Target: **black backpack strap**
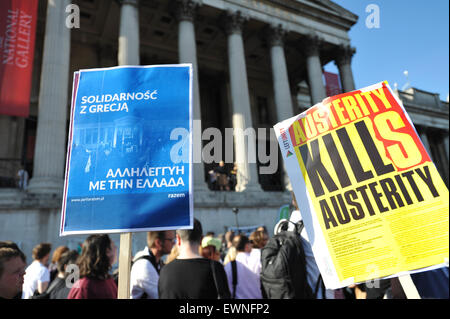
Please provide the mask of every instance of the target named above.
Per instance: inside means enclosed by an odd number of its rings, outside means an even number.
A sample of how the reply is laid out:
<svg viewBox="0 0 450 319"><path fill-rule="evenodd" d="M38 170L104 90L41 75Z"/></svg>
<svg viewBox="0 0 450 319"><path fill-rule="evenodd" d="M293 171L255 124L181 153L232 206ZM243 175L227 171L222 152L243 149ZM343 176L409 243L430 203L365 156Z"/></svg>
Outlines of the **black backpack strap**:
<svg viewBox="0 0 450 319"><path fill-rule="evenodd" d="M296 223L295 224L295 232L299 235L301 235L302 229L303 231L304 225L303 220L301 220Z"/></svg>
<svg viewBox="0 0 450 319"><path fill-rule="evenodd" d="M323 281L323 280L322 276L321 279L322 285L321 283L322 289L322 297L323 299L327 299L326 296L326 288Z"/></svg>
<svg viewBox="0 0 450 319"><path fill-rule="evenodd" d="M236 299L236 295L237 277L237 264L235 260L233 260L232 262L231 260L232 274L232 284L233 286L232 299Z"/></svg>
<svg viewBox="0 0 450 319"><path fill-rule="evenodd" d="M320 273L319 276L317 280L315 289L314 294L314 298L318 299L317 298L319 288L319 284L321 286L322 290L322 299L326 299L326 289L324 285L323 279Z"/></svg>
<svg viewBox="0 0 450 319"><path fill-rule="evenodd" d="M150 262L153 266L159 275L160 269L160 268L156 260L155 256L151 254L152 255L145 255L138 257L135 261L134 259L133 264L139 260L142 259L144 259Z"/></svg>
<svg viewBox="0 0 450 319"><path fill-rule="evenodd" d="M210 265L213 277L214 283L216 288L218 299L223 299L223 297L219 288L219 285L217 279L216 270L214 264L214 260L210 260Z"/></svg>

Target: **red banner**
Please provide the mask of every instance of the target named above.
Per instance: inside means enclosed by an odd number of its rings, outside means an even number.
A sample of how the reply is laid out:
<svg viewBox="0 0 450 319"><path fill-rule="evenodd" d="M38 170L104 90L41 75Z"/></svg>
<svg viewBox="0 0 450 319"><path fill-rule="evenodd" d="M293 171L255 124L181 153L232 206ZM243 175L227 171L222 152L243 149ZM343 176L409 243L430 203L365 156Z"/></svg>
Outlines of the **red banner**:
<svg viewBox="0 0 450 319"><path fill-rule="evenodd" d="M325 71L324 73L326 88L326 94L328 97L340 94L342 93L341 87L340 86L339 77L337 74L328 72Z"/></svg>
<svg viewBox="0 0 450 319"><path fill-rule="evenodd" d="M15 116L28 117L31 87L37 19L38 0L0 0L0 114Z"/></svg>

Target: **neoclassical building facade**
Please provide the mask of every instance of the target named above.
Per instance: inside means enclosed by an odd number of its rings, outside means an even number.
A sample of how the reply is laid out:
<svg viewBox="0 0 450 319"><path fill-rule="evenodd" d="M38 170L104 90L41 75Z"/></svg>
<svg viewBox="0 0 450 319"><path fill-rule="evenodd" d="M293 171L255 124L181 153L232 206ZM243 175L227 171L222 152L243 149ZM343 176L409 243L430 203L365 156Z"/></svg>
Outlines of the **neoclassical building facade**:
<svg viewBox="0 0 450 319"><path fill-rule="evenodd" d="M0 116L0 138L7 143L0 145L0 173L15 172L22 162L32 176L26 192L10 188L0 188L0 240L14 240L22 245L27 253L41 240L74 245L81 237L58 238L59 218L65 165L70 102L73 72L82 69L122 65L192 63L194 71L193 100L193 115L203 130L210 127L218 128L225 136L226 127L238 130L265 128L269 134L245 138L235 134L232 161L238 161L238 178L237 191L229 192L210 191L207 184L208 173L217 163L199 163L194 165L195 216L201 220L205 230L223 234L226 227L235 226L237 217L241 226L266 225L271 233L280 207L290 203L289 181L284 177L281 158L276 172L272 174L258 174L265 163L248 161L249 153L257 154L259 145L277 143L268 130L278 121L291 117L326 97L322 67L333 60L337 65L343 91L355 90L351 61L354 54L348 32L357 21L357 16L329 0L77 0L40 1L31 100L31 115L28 119ZM448 181L448 105L436 99L437 108L428 108L415 92L399 92L406 106L418 114L411 117L424 127L420 134L426 134L434 158L439 159L441 170ZM65 10L72 2L80 8L80 28L67 28L66 23L70 12ZM194 140L194 157L201 153L202 143ZM134 237L137 250L146 239L140 234ZM231 211L239 207L238 216Z"/></svg>

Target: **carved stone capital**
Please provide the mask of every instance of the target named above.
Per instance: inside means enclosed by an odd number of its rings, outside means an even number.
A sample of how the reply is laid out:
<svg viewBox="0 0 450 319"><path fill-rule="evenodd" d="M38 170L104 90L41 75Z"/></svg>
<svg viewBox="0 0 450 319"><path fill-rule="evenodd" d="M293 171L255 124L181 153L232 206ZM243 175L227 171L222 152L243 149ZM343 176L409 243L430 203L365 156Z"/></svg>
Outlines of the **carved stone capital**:
<svg viewBox="0 0 450 319"><path fill-rule="evenodd" d="M238 34L242 34L242 32L244 25L248 19L248 17L244 15L241 11L231 12L233 11L228 11L226 12L225 23L225 30L228 35L237 33Z"/></svg>
<svg viewBox="0 0 450 319"><path fill-rule="evenodd" d="M303 39L301 43L302 45L302 49L306 56L319 56L320 54L320 47L323 43L323 39L316 34L311 34L309 35L308 35Z"/></svg>
<svg viewBox="0 0 450 319"><path fill-rule="evenodd" d="M118 1L120 5L126 5L124 4L132 5L138 7L139 3L139 0L116 0Z"/></svg>
<svg viewBox="0 0 450 319"><path fill-rule="evenodd" d="M174 5L174 13L177 20L180 21L186 20L190 21L194 21L195 15L196 15L196 11L199 6L200 5L198 1L190 0L176 0L176 1Z"/></svg>
<svg viewBox="0 0 450 319"><path fill-rule="evenodd" d="M287 33L287 31L283 28L281 24L276 25L278 26L270 26L267 33L268 33L268 39L270 46L283 46L284 44L284 40Z"/></svg>
<svg viewBox="0 0 450 319"><path fill-rule="evenodd" d="M357 50L349 45L342 45L338 47L336 56L335 63L338 67L344 65L351 64L351 62L352 58L356 51Z"/></svg>

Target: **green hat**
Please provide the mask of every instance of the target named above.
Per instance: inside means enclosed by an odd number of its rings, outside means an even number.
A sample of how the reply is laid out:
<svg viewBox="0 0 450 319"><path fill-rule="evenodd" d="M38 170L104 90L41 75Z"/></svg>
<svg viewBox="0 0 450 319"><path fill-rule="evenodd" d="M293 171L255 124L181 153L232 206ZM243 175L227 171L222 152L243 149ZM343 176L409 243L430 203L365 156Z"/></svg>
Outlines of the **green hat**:
<svg viewBox="0 0 450 319"><path fill-rule="evenodd" d="M208 246L214 246L216 249L216 251L220 251L221 246L221 242L218 238L210 237L204 237L202 241L201 246L202 248Z"/></svg>

